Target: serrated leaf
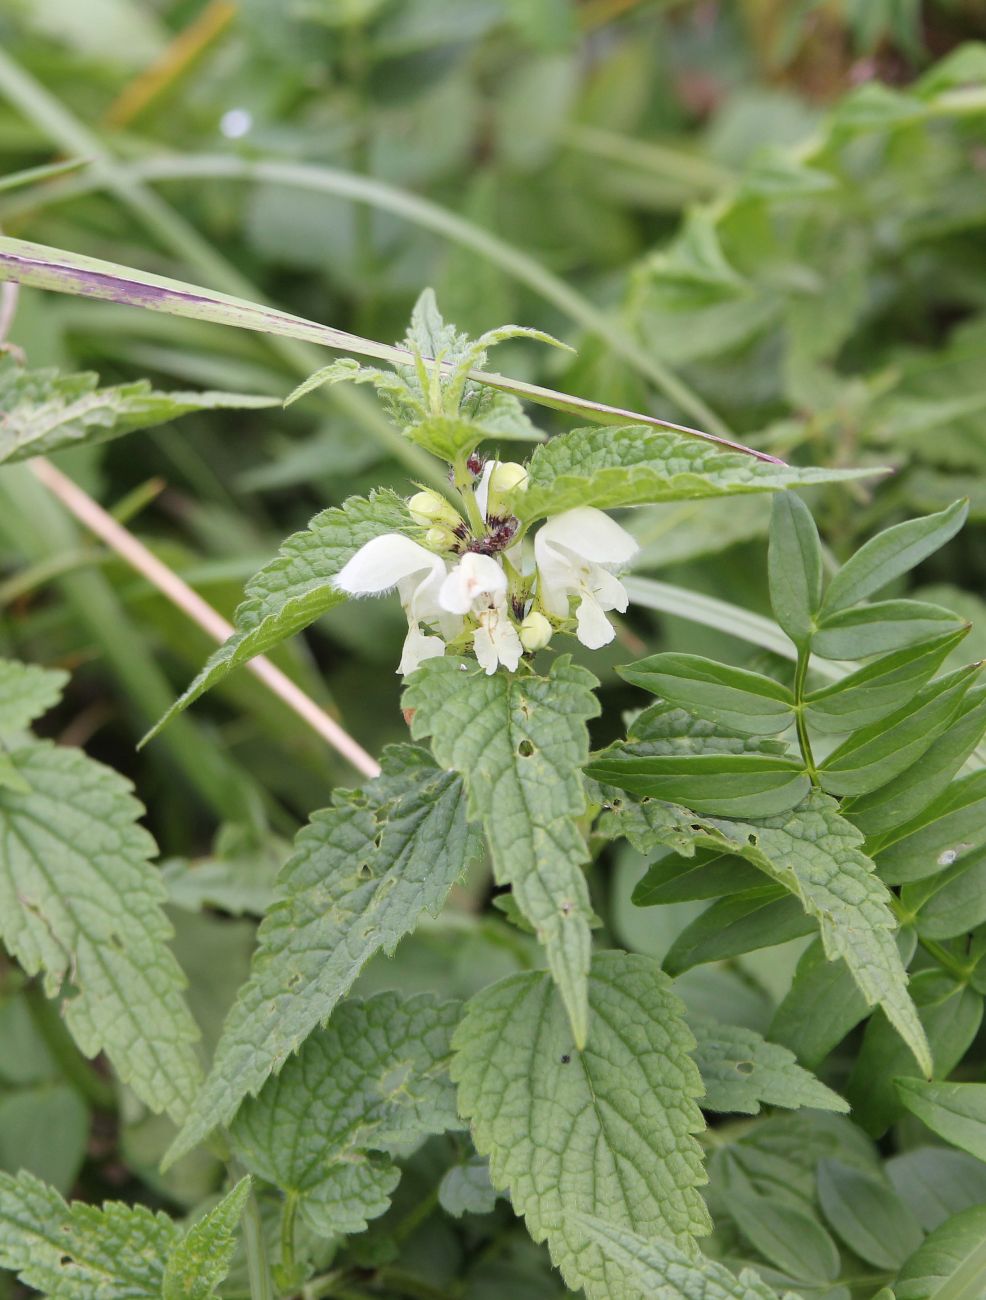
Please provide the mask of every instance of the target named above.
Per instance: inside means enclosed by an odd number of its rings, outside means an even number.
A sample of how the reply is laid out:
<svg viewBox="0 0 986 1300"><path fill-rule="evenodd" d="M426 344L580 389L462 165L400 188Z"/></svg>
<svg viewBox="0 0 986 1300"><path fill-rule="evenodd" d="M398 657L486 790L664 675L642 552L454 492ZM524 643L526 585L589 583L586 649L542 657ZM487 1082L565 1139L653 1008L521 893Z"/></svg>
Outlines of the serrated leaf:
<svg viewBox="0 0 986 1300"><path fill-rule="evenodd" d="M393 400L410 399L406 383L396 372L363 366L351 357L339 358L316 371L294 389L283 401L285 408L318 388L342 382L351 382L359 384L371 383L385 400L389 397ZM418 409L411 414L421 414Z"/></svg>
<svg viewBox="0 0 986 1300"><path fill-rule="evenodd" d="M22 369L9 354L0 356L0 465L77 446L102 443L140 429L152 427L191 412L221 409L267 408L278 403L276 398L219 392L156 392L146 379L100 390L98 376L91 372L63 375L52 369L30 371Z"/></svg>
<svg viewBox="0 0 986 1300"><path fill-rule="evenodd" d="M246 584L245 599L234 615L235 634L213 654L191 684L144 738L142 745L155 736L171 720L239 666L309 626L325 612L348 599L346 594L334 586L332 580L356 551L371 539L390 532L409 533L415 529L404 502L390 491L380 491L367 498L351 497L340 507L329 508L313 518L308 528L289 537L282 545L277 557L263 568Z"/></svg>
<svg viewBox="0 0 986 1300"><path fill-rule="evenodd" d="M893 526L871 538L842 566L829 583L822 606L824 616L856 604L872 595L937 551L961 529L968 514L968 500L958 500L941 512Z"/></svg>
<svg viewBox="0 0 986 1300"><path fill-rule="evenodd" d="M753 1270L743 1269L738 1278L715 1260L687 1254L666 1241L646 1238L627 1228L614 1225L594 1216L572 1213L569 1220L591 1240L608 1262L618 1269L622 1278L621 1300L635 1300L638 1296L651 1300L737 1300L776 1300L776 1294Z"/></svg>
<svg viewBox="0 0 986 1300"><path fill-rule="evenodd" d="M841 796L866 794L885 785L919 761L935 741L948 727L981 670L980 664L957 670L931 683L890 716L856 731L824 760L818 769L819 784L829 793Z"/></svg>
<svg viewBox="0 0 986 1300"><path fill-rule="evenodd" d="M823 1159L818 1165L818 1192L820 1205L827 1220L842 1241L862 1259L878 1268L896 1271L906 1257L920 1245L923 1237L922 1229L910 1210L899 1198L888 1181L833 1159Z"/></svg>
<svg viewBox="0 0 986 1300"><path fill-rule="evenodd" d="M664 959L664 968L676 977L694 966L724 959L778 944L813 932L814 923L797 900L781 887L766 885L718 900L681 930Z"/></svg>
<svg viewBox="0 0 986 1300"><path fill-rule="evenodd" d="M832 734L840 734L876 723L898 709L901 701L924 686L971 629L966 625L958 630L883 656L837 681L810 693L806 698L806 716L814 731Z"/></svg>
<svg viewBox="0 0 986 1300"><path fill-rule="evenodd" d="M959 631L964 625L964 620L948 609L924 602L902 599L882 601L840 610L820 616L817 629L812 638L812 652L823 658L837 660L856 660L901 649L946 634Z"/></svg>
<svg viewBox="0 0 986 1300"><path fill-rule="evenodd" d="M282 1071L241 1107L230 1130L233 1142L247 1168L297 1199L299 1212L317 1234L325 1237L362 1232L370 1220L385 1212L401 1172L388 1156L399 1154L406 1143L459 1127L454 1090L446 1072L453 1029L459 1018L460 1006L425 993L405 999L395 992L382 992L364 1001L347 1001L336 1010L329 1025L311 1035Z"/></svg>
<svg viewBox="0 0 986 1300"><path fill-rule="evenodd" d="M617 744L595 756L585 769L587 775L601 784L615 786L637 795L683 804L701 813L753 817L768 816L787 811L801 803L812 786L800 759L754 753L742 754L703 753L691 755L642 754L629 747Z"/></svg>
<svg viewBox="0 0 986 1300"><path fill-rule="evenodd" d="M750 861L799 899L807 914L817 919L827 957L844 959L869 1005L879 1004L913 1052L921 1068L931 1074L930 1054L921 1024L906 991L906 974L894 941L895 921L889 906L889 893L874 873L873 863L861 852L862 834L841 815L835 800L817 790L795 811L754 823L707 818L695 826L696 846L735 853Z"/></svg>
<svg viewBox="0 0 986 1300"><path fill-rule="evenodd" d="M920 760L895 778L871 793L846 802L844 810L854 823L869 837L881 834L906 822L935 800L946 787L980 742L986 728L986 689L976 686L967 693L948 727L921 756Z"/></svg>
<svg viewBox="0 0 986 1300"><path fill-rule="evenodd" d="M182 1117L201 1077L193 1044L199 1034L183 999L184 978L167 943L173 933L162 907L167 893L149 859L156 851L153 840L137 822L144 809L133 797L130 782L76 750L30 740L11 749L9 757L29 788L29 793L0 788L0 934L8 951L30 975L41 973L46 994L54 998L64 987L63 1018L82 1051L91 1057L104 1050L120 1077L153 1109Z"/></svg>
<svg viewBox="0 0 986 1300"><path fill-rule="evenodd" d="M986 1286L986 1205L978 1205L965 1210L949 1219L936 1228L902 1267L894 1284L895 1300L981 1300Z"/></svg>
<svg viewBox="0 0 986 1300"><path fill-rule="evenodd" d="M438 771L424 751L401 746L383 752L383 775L353 792L336 792L332 807L315 814L297 838L294 854L278 876L278 899L261 925L250 977L227 1018L211 1070L187 1122L167 1157L170 1163L194 1147L216 1126L228 1122L246 1096L256 1093L319 1024L325 1022L369 958L381 949L391 954L425 911L436 915L478 846L467 826L462 782L454 774Z"/></svg>
<svg viewBox="0 0 986 1300"><path fill-rule="evenodd" d="M655 655L619 669L620 675L630 682L661 697L670 703L727 728L749 735L776 735L794 724L793 696L786 687L764 675L718 663L697 655L670 652Z"/></svg>
<svg viewBox="0 0 986 1300"><path fill-rule="evenodd" d="M439 1186L439 1202L445 1212L459 1219L465 1214L489 1214L495 1208L497 1193L490 1180L488 1160L480 1156L473 1156L463 1164L455 1165L446 1172Z"/></svg>
<svg viewBox="0 0 986 1300"><path fill-rule="evenodd" d="M900 1116L902 1109L894 1084L895 1077L913 1077L915 1073L913 1059L882 1013L878 1010L867 1024L862 1044L846 1089L856 1122L874 1137L879 1139ZM910 992L925 1030L933 1058L935 1075L946 1077L964 1056L979 1030L983 1014L982 996L938 968L917 971L910 980Z"/></svg>
<svg viewBox="0 0 986 1300"><path fill-rule="evenodd" d="M510 884L521 911L535 929L568 1010L577 1044L583 1046L588 1029L587 982L592 914L583 868L589 853L577 820L585 814L586 796L579 769L588 757L587 719L598 714L594 676L564 656L554 661L547 677L486 674L472 662L449 657L430 659L411 677L404 698L405 707L414 710L411 726L414 737L431 736L437 762L462 773L469 796L470 816L483 821L498 884Z"/></svg>
<svg viewBox="0 0 986 1300"><path fill-rule="evenodd" d="M251 1179L247 1176L242 1178L215 1206L195 1222L171 1250L165 1266L161 1295L162 1300L214 1300L217 1290L229 1271L237 1241L237 1230L251 1186Z"/></svg>
<svg viewBox="0 0 986 1300"><path fill-rule="evenodd" d="M657 430L641 423L616 427L585 427L556 436L532 453L526 487L514 493L508 502L513 513L528 522L582 505L604 509L658 502L688 500L751 492L765 492L861 477L875 471L799 468L757 460L742 453L718 448L676 433Z"/></svg>
<svg viewBox="0 0 986 1300"><path fill-rule="evenodd" d="M130 1206L108 1201L101 1209L81 1202L66 1203L57 1192L27 1173L13 1176L0 1171L0 1267L16 1272L25 1284L60 1300L161 1300L166 1256L179 1239L179 1227L163 1213L153 1213L143 1205Z"/></svg>
<svg viewBox="0 0 986 1300"><path fill-rule="evenodd" d="M986 771L978 771L954 781L916 817L880 837L873 854L881 878L891 884L908 883L934 875L956 863L966 855L986 845Z"/></svg>
<svg viewBox="0 0 986 1300"><path fill-rule="evenodd" d="M21 731L44 714L57 703L68 680L68 674L60 670L46 669L12 660L0 659L0 734Z"/></svg>
<svg viewBox="0 0 986 1300"><path fill-rule="evenodd" d="M689 1025L698 1043L694 1053L706 1091L700 1103L703 1109L727 1113L758 1114L762 1103L792 1109L806 1106L824 1110L848 1111L849 1104L800 1066L791 1052L748 1028L702 1019L689 1019Z"/></svg>
<svg viewBox="0 0 986 1300"><path fill-rule="evenodd" d="M546 973L520 973L487 988L471 999L453 1041L452 1075L459 1087L459 1108L471 1121L477 1150L490 1156L491 1179L497 1188L509 1188L514 1209L523 1215L534 1241L547 1240L552 1257L570 1287L584 1287L591 1300L633 1293L634 1277L588 1242L570 1218L572 1212L590 1213L617 1227L632 1228L648 1239L666 1240L694 1257L693 1238L708 1231L709 1219L698 1187L704 1180L700 1148L692 1135L704 1126L695 1100L702 1086L689 1052L693 1042L669 982L654 961L636 954L597 953L589 980L591 1032L584 1052L576 1048L561 998Z"/></svg>
<svg viewBox="0 0 986 1300"><path fill-rule="evenodd" d="M903 1105L929 1128L948 1142L981 1160L986 1161L986 1084L942 1082L910 1078L899 1078L895 1085Z"/></svg>
<svg viewBox="0 0 986 1300"><path fill-rule="evenodd" d="M768 548L768 570L771 604L775 619L796 645L805 647L810 639L822 594L822 553L818 531L810 511L803 501L794 492L781 492L773 499Z"/></svg>

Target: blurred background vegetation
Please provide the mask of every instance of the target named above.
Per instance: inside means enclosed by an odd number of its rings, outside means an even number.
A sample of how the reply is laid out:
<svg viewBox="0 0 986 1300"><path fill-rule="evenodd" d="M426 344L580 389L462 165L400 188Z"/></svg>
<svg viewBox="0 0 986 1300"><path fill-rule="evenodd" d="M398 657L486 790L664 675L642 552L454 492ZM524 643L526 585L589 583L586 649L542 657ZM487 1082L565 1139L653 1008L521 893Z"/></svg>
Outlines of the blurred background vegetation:
<svg viewBox="0 0 986 1300"><path fill-rule="evenodd" d="M897 472L874 490L839 486L812 499L828 546L841 558L879 525L970 495L973 524L917 577L919 587L978 619L973 649L986 654L986 421L986 0L57 0L0 0L0 175L65 157L90 160L83 171L0 196L3 231L255 298L375 339L399 338L419 290L434 285L444 314L474 334L508 321L545 328L578 348L576 358L516 342L497 351L496 367L514 375L707 428L806 463L891 465ZM219 900L226 913L261 908L285 839L353 773L247 674L238 674L139 755L133 744L198 668L211 646L183 616L80 531L26 469L0 476L0 653L72 668L73 684L53 730L133 777L170 866L182 959L191 968L195 1009L210 1039L249 957L253 924L199 913L210 876L189 877L182 862L213 853L214 880L235 860L243 893ZM283 411L208 414L99 449L63 455L58 462L226 615L237 605L245 579L320 508L384 482L403 491L418 469L365 390L337 388ZM307 347L105 304L24 291L10 336L34 366L96 369L107 383L148 374L158 386L285 394L326 356ZM395 601L343 607L274 658L371 750L405 736L394 670L404 623ZM764 613L765 500L755 497L638 510L630 518L642 544L638 572ZM634 699L610 669L643 649L682 648L752 664L760 652L720 625L635 606L616 645L592 659L617 717ZM407 982L440 968L452 994L507 969L517 933L491 921L485 970L449 921L440 945L426 933L408 945ZM595 884L600 910L617 942L660 952L653 913L634 921L626 899L631 861ZM734 997L768 1000L783 977L752 953ZM160 1143L150 1122L129 1129L128 1159L150 1182Z"/></svg>

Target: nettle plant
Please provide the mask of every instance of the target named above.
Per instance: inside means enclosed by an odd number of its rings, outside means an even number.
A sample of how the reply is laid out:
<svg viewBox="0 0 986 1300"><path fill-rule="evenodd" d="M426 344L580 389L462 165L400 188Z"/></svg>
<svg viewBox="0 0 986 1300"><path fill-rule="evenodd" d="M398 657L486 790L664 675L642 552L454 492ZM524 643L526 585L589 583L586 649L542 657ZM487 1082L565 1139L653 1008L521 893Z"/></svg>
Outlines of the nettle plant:
<svg viewBox="0 0 986 1300"><path fill-rule="evenodd" d="M383 752L380 775L333 798L300 832L258 933L256 950L203 1081L149 837L125 781L80 753L34 738L27 728L58 697L62 675L10 662L0 665L0 928L8 953L62 1005L65 1026L87 1057L103 1051L132 1100L176 1122L166 1168L204 1144L226 1164L229 1186L184 1224L140 1205L70 1203L32 1174L0 1174L0 1262L43 1293L62 1298L468 1295L386 1267L409 1229L376 1238L367 1226L388 1212L404 1168L428 1138L454 1134L414 1224L437 1206L471 1224L468 1240L497 1249L483 1216L520 1215L570 1287L593 1297L873 1296L951 1300L980 1293L986 1191L983 1084L942 1081L963 1058L981 1023L986 923L979 897L985 839L983 772L967 769L986 728L980 664L952 666L968 625L944 608L881 594L960 530L965 504L889 528L839 567L827 560L807 505L789 489L853 477L856 471L794 468L648 421L576 429L544 440L502 377L476 378L490 346L522 331L508 327L471 343L443 321L425 293L391 371L337 360L292 395L335 381L371 382L405 437L448 466L448 490L380 491L324 511L249 583L235 631L160 725L241 664L348 599L397 594L409 625L399 664L411 740ZM642 503L773 492L768 576L774 615L791 646L757 672L688 654L660 653L620 669L644 693L623 740L590 754L597 681L568 651L608 644L629 601L620 576L636 545L609 511ZM454 885L488 853L516 969L461 1003L434 992L349 994L363 967L442 909ZM103 391L8 364L0 452L12 460L168 417L167 398L139 385ZM709 906L679 932L664 962L592 943L596 918L586 871L623 839L648 859L631 901L640 909L704 899ZM684 972L798 938L808 941L769 1026L759 1033L727 979L703 1007L674 988ZM886 1162L872 1144L907 1112L969 1154L926 1144ZM121 270L82 260L59 279L48 261L35 282L106 296ZM811 1073L864 1020L860 1054L840 1093ZM143 276L142 289L112 294L181 312L195 289ZM230 324L277 314L215 298ZM24 279L39 250L5 241ZM536 444L526 462L501 455L516 442ZM702 1113L760 1118L707 1125Z"/></svg>

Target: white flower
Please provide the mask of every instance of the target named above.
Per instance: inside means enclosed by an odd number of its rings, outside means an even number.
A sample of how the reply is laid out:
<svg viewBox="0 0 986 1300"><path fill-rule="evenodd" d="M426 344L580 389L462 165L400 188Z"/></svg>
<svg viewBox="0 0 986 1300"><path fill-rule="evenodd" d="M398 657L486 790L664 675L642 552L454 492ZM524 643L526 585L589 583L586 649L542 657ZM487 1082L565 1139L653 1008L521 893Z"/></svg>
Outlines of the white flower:
<svg viewBox="0 0 986 1300"><path fill-rule="evenodd" d="M468 551L443 581L439 595L439 602L445 610L458 615L472 614L477 617L479 625L473 633L473 645L477 659L488 675L493 675L499 663L514 672L519 664L523 649L517 630L510 618L507 606L507 580L503 569L492 557Z"/></svg>
<svg viewBox="0 0 986 1300"><path fill-rule="evenodd" d="M467 552L444 580L441 587L439 598L442 609L461 615L477 611L494 600L505 595L507 588L507 580L504 570L492 557L474 552Z"/></svg>
<svg viewBox="0 0 986 1300"><path fill-rule="evenodd" d="M535 535L534 546L538 577L538 598L546 612L558 618L568 617L570 596L581 598L576 613L578 639L590 649L598 649L612 640L616 633L605 615L608 610L626 611L628 596L623 585L606 566L625 565L638 549L632 536L600 510L581 506L550 519Z"/></svg>
<svg viewBox="0 0 986 1300"><path fill-rule="evenodd" d="M445 651L445 638L452 639L458 632L462 621L451 615L439 602L439 593L447 575L446 565L440 557L401 534L385 534L371 540L357 551L334 579L335 587L352 595L380 595L397 587L409 626L397 672L406 676L426 659L443 655ZM421 630L421 621L438 624L442 636L429 635Z"/></svg>

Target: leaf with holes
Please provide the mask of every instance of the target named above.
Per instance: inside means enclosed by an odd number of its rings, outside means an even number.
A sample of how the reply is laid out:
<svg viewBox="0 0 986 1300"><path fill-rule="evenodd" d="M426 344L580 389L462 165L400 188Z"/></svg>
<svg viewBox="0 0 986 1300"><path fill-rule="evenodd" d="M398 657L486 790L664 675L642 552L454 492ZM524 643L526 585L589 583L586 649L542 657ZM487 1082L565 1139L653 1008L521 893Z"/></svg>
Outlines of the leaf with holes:
<svg viewBox="0 0 986 1300"><path fill-rule="evenodd" d="M583 868L589 854L578 821L586 811L586 796L579 770L588 757L587 720L598 712L592 675L565 656L555 659L547 676L486 675L474 662L447 657L428 660L410 679L404 698L405 707L413 710L412 735L431 738L437 762L462 773L469 796L470 815L483 821L498 883L511 885L520 910L534 928L562 994L578 1045L584 1045L588 1029L587 981L592 913Z"/></svg>
<svg viewBox="0 0 986 1300"><path fill-rule="evenodd" d="M534 1241L547 1240L552 1257L571 1288L584 1287L590 1299L633 1294L633 1275L585 1238L569 1217L575 1212L592 1214L619 1228L632 1228L647 1239L666 1241L695 1259L694 1238L708 1231L709 1220L699 1188L704 1178L700 1148L693 1135L703 1127L696 1099L702 1091L697 1069L688 1054L694 1043L668 980L654 961L637 954L597 953L588 985L593 1027L584 1051L577 1049L559 992L544 972L522 973L486 988L471 999L453 1041L452 1076L458 1085L460 1111L470 1119L477 1150L489 1156L493 1186L508 1189L515 1209L524 1216Z"/></svg>
<svg viewBox="0 0 986 1300"><path fill-rule="evenodd" d="M128 1206L114 1201L100 1208L80 1202L66 1203L58 1193L25 1171L15 1176L0 1171L0 1266L17 1274L25 1284L60 1300L162 1300L166 1260L181 1238L178 1226L164 1213L153 1213L143 1205Z"/></svg>
<svg viewBox="0 0 986 1300"><path fill-rule="evenodd" d="M737 1025L728 1025L705 1019L689 1019L697 1044L694 1054L707 1092L701 1102L703 1109L727 1113L758 1114L762 1103L792 1109L807 1107L836 1111L849 1111L848 1103L799 1065L790 1050L766 1040L753 1030Z"/></svg>

